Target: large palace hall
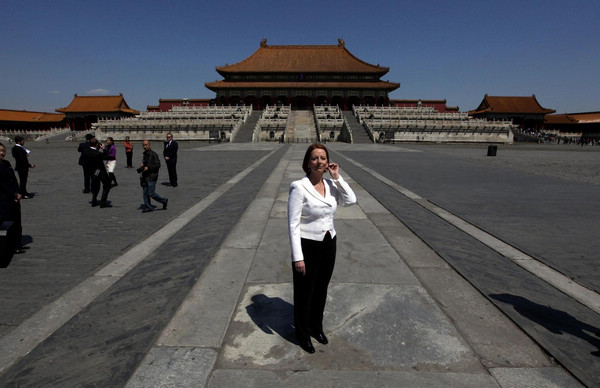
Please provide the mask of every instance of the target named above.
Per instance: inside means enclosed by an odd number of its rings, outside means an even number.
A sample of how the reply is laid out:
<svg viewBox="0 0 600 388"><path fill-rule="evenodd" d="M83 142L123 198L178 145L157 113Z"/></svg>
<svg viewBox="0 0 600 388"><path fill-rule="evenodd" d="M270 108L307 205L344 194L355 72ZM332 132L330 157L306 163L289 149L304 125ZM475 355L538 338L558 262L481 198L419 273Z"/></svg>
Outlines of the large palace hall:
<svg viewBox="0 0 600 388"><path fill-rule="evenodd" d="M225 105L233 105L241 103L261 109L268 105L290 105L295 108L309 108L315 105L336 105L345 110L351 109L351 105L389 105L388 93L399 88L400 84L379 79L388 72L390 68L371 64L361 60L355 56L347 49L343 40L339 39L337 45L268 45L265 38L255 53L238 63L231 65L220 66L215 69L225 79L214 82L207 82L205 86L216 93L215 103Z"/></svg>

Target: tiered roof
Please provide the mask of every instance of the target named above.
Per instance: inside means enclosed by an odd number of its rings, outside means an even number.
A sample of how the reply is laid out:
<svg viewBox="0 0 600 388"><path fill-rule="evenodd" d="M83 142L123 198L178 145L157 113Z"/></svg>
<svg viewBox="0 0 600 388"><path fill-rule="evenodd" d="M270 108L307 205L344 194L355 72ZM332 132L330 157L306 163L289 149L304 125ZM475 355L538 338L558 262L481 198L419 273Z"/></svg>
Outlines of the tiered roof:
<svg viewBox="0 0 600 388"><path fill-rule="evenodd" d="M57 112L71 113L100 112L120 112L132 114L139 114L139 111L130 108L124 99L123 95L95 96L79 96L75 94L73 100L67 107L56 109Z"/></svg>
<svg viewBox="0 0 600 388"><path fill-rule="evenodd" d="M388 67L370 64L357 58L345 48L344 40L339 39L337 45L277 45L269 46L264 39L258 50L247 58L235 64L216 67L217 72L227 79L224 80L204 83L206 87L214 91L226 88L305 88L341 89L348 88L394 90L398 88L400 84L381 80L352 82L345 80L338 82L319 82L303 80L293 81L275 81L269 82L233 81L228 77L233 74L257 74L261 73L276 74L312 74L316 73L329 74L370 74L378 78L384 75L389 71Z"/></svg>
<svg viewBox="0 0 600 388"><path fill-rule="evenodd" d="M544 108L541 106L534 95L527 97L492 96L486 94L483 100L480 104L478 108L468 114L475 115L489 113L514 114L545 114L554 113L555 110Z"/></svg>
<svg viewBox="0 0 600 388"><path fill-rule="evenodd" d="M47 123L58 123L62 121L65 117L65 115L61 113L53 113L41 112L18 110L14 110L0 109L0 121L15 122Z"/></svg>
<svg viewBox="0 0 600 388"><path fill-rule="evenodd" d="M370 64L359 59L347 50L342 40L336 45L277 45L269 46L264 39L258 50L249 57L235 64L215 68L223 76L230 73L256 73L260 72L297 73L374 73L383 75L388 72L389 68Z"/></svg>

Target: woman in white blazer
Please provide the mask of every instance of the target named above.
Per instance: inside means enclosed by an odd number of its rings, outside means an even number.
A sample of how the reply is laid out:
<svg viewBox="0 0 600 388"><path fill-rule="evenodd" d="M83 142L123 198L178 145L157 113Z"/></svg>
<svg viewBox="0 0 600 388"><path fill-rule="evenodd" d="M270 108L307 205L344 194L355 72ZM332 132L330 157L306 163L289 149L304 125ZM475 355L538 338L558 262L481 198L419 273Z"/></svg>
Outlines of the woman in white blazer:
<svg viewBox="0 0 600 388"><path fill-rule="evenodd" d="M306 151L302 167L306 174L305 178L293 182L290 186L288 205L288 220L292 259L294 290L294 319L296 336L300 346L309 353L316 352L309 336L313 336L320 343L327 344L328 340L323 331L323 314L327 296L327 288L333 272L336 252L336 234L333 219L338 204L348 206L356 203L356 195L339 174L339 165L329 162L329 155L326 147L321 144L312 144ZM329 172L332 179L323 179L324 172Z"/></svg>

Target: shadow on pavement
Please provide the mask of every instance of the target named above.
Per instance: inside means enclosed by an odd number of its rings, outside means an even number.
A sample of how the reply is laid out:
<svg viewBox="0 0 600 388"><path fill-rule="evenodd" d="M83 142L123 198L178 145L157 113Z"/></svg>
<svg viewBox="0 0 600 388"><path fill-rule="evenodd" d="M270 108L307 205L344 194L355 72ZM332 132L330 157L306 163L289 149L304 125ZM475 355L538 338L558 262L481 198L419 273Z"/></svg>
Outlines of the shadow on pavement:
<svg viewBox="0 0 600 388"><path fill-rule="evenodd" d="M277 333L284 339L293 344L298 345L295 334L295 330L293 324L293 305L278 297L269 297L263 294L258 294L251 297L252 303L246 307L246 311L253 321L264 333L269 334Z"/></svg>
<svg viewBox="0 0 600 388"><path fill-rule="evenodd" d="M520 296L509 294L491 294L490 297L504 303L511 304L516 311L526 318L542 326L553 334L570 334L586 341L599 350L591 352L593 356L600 357L600 329L577 319L565 312L551 307L538 304Z"/></svg>

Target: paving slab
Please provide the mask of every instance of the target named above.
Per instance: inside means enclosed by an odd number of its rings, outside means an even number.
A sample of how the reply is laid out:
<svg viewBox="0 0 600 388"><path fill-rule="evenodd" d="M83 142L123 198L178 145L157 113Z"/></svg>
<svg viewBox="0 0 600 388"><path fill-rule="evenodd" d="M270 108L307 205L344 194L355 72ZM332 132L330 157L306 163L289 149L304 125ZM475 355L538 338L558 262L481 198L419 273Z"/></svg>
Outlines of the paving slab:
<svg viewBox="0 0 600 388"><path fill-rule="evenodd" d="M423 289L417 286L403 286L375 284L352 284L334 283L330 287L324 324L331 343L325 347L315 343L318 352L310 357L303 357L306 353L295 343L293 324L292 285L279 283L248 286L236 311L225 339L223 350L216 365L218 369L246 369L261 368L295 370L299 369L364 370L420 370L424 371L486 373L476 357Z"/></svg>
<svg viewBox="0 0 600 388"><path fill-rule="evenodd" d="M454 373L446 373L442 374L422 372L359 371L327 370L276 371L266 370L216 370L208 384L208 388L225 387L245 387L249 386L256 387L264 386L273 387L290 387L299 388L306 387L309 381L311 385L325 387L355 387L360 388L369 386L386 387L408 387L423 388L436 387L477 388L499 388L498 384L491 376Z"/></svg>
<svg viewBox="0 0 600 388"><path fill-rule="evenodd" d="M218 352L211 349L204 348L184 347L170 347L155 347L148 354L145 361L149 366L147 369L141 369L128 383L128 387L142 388L153 387L193 387L202 386L207 380L212 371L212 368Z"/></svg>
<svg viewBox="0 0 600 388"><path fill-rule="evenodd" d="M502 387L509 387L532 388L540 387L555 388L570 386L577 387L582 386L578 382L574 381L557 368L494 368L489 371Z"/></svg>

